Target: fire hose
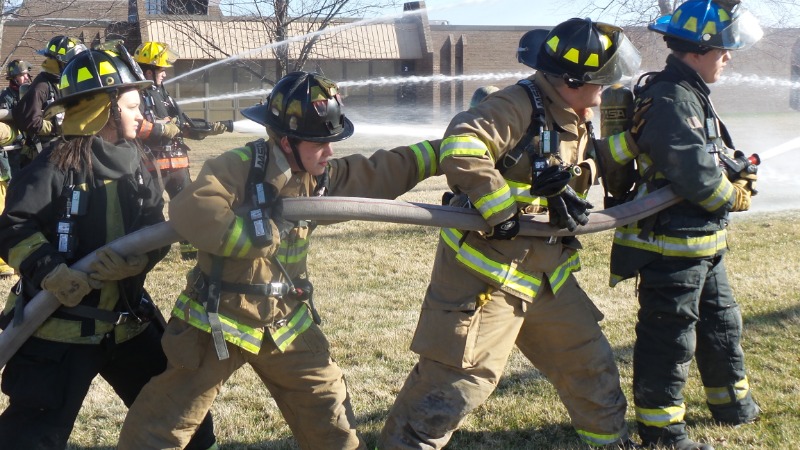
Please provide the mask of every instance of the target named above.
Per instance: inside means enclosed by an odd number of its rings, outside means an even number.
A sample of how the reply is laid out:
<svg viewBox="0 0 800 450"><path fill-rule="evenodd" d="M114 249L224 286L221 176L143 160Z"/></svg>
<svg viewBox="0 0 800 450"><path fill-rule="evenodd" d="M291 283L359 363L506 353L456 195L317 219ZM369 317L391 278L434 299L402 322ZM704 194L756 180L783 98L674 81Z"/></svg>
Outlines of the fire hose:
<svg viewBox="0 0 800 450"><path fill-rule="evenodd" d="M490 228L477 211L469 209L398 201L349 197L287 198L283 203L283 217L288 220L315 220L323 222L336 222L353 220L374 221L485 231ZM641 198L609 209L590 213L587 224L571 232L565 229L558 229L535 217L526 215L521 217L520 235L535 236L561 236L587 234L612 229L646 217L677 203L681 200L668 186ZM22 324L14 324L13 320L0 335L0 368L4 367L7 362L44 321L62 305L49 291L41 291L25 305ZM168 221L142 229L111 242L107 246L121 255L141 254L169 245L182 239ZM96 259L94 251L70 267L88 273L90 266Z"/></svg>

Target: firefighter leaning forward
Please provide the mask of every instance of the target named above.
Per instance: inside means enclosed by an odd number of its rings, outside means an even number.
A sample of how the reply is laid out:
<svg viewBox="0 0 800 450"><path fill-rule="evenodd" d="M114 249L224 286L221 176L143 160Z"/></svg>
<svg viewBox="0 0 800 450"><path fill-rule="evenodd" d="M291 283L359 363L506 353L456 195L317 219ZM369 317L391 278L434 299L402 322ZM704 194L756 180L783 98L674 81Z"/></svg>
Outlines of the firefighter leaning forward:
<svg viewBox="0 0 800 450"><path fill-rule="evenodd" d="M727 249L728 212L748 210L756 176L752 167L726 175L719 160L734 149L729 133L712 106L708 85L718 80L732 50L754 43L763 33L752 15L732 2L693 0L683 3L673 15L662 17L649 27L662 35L671 51L663 71L649 75L645 84L638 87L631 132L640 153L636 156L637 184L634 196L639 197L668 184L684 201L644 220L616 230L611 253L611 285L638 275L639 310L633 361L634 365L633 390L638 431L645 445L661 445L679 450L712 449L711 445L689 439L686 428L683 391L691 361L695 357L712 417L721 423L739 425L754 421L760 412L751 395L741 346L742 316L726 275L723 256ZM607 166L624 164L634 156L621 145L614 145ZM615 181L609 185L618 186L615 195L622 195L629 183ZM611 144L625 142L611 138Z"/></svg>
<svg viewBox="0 0 800 450"><path fill-rule="evenodd" d="M153 82L152 86L142 92L143 100L140 108L145 118L138 136L152 153L153 159L150 170L154 177L159 177L170 199L174 197L191 182L189 167L189 146L184 143L184 138L200 140L210 135L221 134L229 128L220 122L214 122L206 129L190 128L189 120L166 89L163 83L166 78L166 69L173 67L172 64L177 56L165 42L144 42L138 46L133 56L142 69L145 77ZM180 254L185 261L196 258L196 249L186 241L180 241Z"/></svg>
<svg viewBox="0 0 800 450"><path fill-rule="evenodd" d="M580 439L588 445L626 448L635 444L629 440L625 419L626 404L612 350L598 323L603 317L571 273L580 268L577 239L516 236L519 213L549 212L551 224L572 229L587 222L586 211L591 206L577 194L585 195L597 174L593 161L586 159L591 143L587 121L591 116L591 107L599 105L601 86L635 74L641 58L620 28L586 19L572 19L548 30L533 30L521 38L519 60L538 71L534 76L490 95L477 106L457 115L450 123L441 146L440 170L445 174L454 195L447 202L452 205L473 205L493 228L488 234L442 229L432 272L411 349L420 356L395 402L379 439L379 449L442 449L468 413L483 403L496 387L514 344L551 380L566 407Z"/></svg>
<svg viewBox="0 0 800 450"><path fill-rule="evenodd" d="M58 138L12 180L4 212L0 218L0 253L20 274L20 281L13 287L0 320L4 327L12 320L19 322L26 320L22 313L25 303L43 289L51 292L62 306L38 328L9 361L2 374L2 392L9 396L9 405L0 416L0 447L10 449L65 449L83 401L96 375L102 376L125 404L129 406L150 377L163 371L167 363L160 344L163 327L154 319L156 310L144 289L145 274L166 254L166 248L125 258L108 249L98 250L116 238L164 220L162 194L146 171L141 150L133 142L142 118L138 108L141 90L151 83L135 76L135 63L120 44L118 52L87 50L73 58L65 67L59 85L63 96L48 106L43 115L45 121L63 112L63 138ZM204 450L216 446L210 416L190 448ZM96 251L98 257L89 274L71 269L69 265Z"/></svg>
<svg viewBox="0 0 800 450"><path fill-rule="evenodd" d="M175 306L163 342L170 363L167 372L151 381L133 406L122 428L119 450L181 449L231 374L246 363L251 365L273 396L302 450L365 448L355 429L354 417L342 371L332 360L328 343L321 330L306 267L309 238L315 224L304 221L293 223L280 219L280 199L327 194L394 199L437 171L438 141L376 152L368 158L360 154L332 160L332 142L344 140L354 132L352 122L344 116L337 84L317 74L294 72L278 81L265 103L241 111L245 117L266 126L269 139L256 141L206 162L197 179L169 204L169 215L175 229L199 248L197 264Z"/></svg>

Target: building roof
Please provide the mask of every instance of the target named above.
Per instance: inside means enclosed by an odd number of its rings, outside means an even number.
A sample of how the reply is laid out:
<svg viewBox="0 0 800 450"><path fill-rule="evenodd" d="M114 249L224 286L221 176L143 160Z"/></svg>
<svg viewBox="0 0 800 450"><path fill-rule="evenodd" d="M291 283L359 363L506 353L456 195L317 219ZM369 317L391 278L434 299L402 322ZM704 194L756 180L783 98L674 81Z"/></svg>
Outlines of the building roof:
<svg viewBox="0 0 800 450"><path fill-rule="evenodd" d="M162 16L150 16L142 22L142 40L166 42L179 55L179 59L223 59L231 55L239 55L244 59L274 59L272 40L263 23L257 20L210 20L202 18L189 18L173 19ZM342 23L334 26L329 33L321 33L310 58L317 59L369 60L374 59L417 59L422 57L424 45L418 23L397 21L392 23ZM301 36L307 34L304 23L293 23L290 27L289 36ZM291 41L289 45L290 58L297 58L305 41Z"/></svg>

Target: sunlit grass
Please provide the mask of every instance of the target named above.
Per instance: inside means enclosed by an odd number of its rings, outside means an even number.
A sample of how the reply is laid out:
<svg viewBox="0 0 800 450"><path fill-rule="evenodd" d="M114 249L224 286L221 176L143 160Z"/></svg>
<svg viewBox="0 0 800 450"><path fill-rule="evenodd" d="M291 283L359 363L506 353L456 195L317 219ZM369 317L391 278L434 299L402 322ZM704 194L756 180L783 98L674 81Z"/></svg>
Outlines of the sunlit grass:
<svg viewBox="0 0 800 450"><path fill-rule="evenodd" d="M424 291L428 282L438 230L414 226L350 221L316 229L309 256L316 303L335 358L347 376L358 425L369 446L373 447L389 407L417 357L409 349ZM752 390L764 411L761 421L735 430L714 424L705 406L701 383L694 367L686 391L690 436L710 441L718 449L793 449L800 432L800 357L796 347L800 339L800 246L797 237L800 211L736 217L730 228L731 250L727 257L729 276L744 316L745 329L743 342ZM455 434L448 449L558 449L581 448L565 410L551 384L516 350L497 390L484 405L469 416L461 430ZM216 431L224 449L286 449L297 448L273 400L250 368L242 368L231 378L214 404ZM636 308L634 281L626 281L614 289L607 288L610 231L583 237L583 270L577 274L580 282L606 316L602 326L614 348L627 398L631 401L631 359ZM126 410L107 384L99 378L87 398L71 439L70 449L113 449ZM182 275L193 266L179 259L176 245L166 259L149 274L147 288L166 313L171 307L185 280ZM445 187L443 179L429 180L402 199L412 201L436 203ZM203 158L233 146L235 139L208 139L194 149L195 172ZM632 410L628 410L628 422L634 428ZM6 405L8 397L0 396L0 408ZM5 280L0 285L5 290L12 282Z"/></svg>

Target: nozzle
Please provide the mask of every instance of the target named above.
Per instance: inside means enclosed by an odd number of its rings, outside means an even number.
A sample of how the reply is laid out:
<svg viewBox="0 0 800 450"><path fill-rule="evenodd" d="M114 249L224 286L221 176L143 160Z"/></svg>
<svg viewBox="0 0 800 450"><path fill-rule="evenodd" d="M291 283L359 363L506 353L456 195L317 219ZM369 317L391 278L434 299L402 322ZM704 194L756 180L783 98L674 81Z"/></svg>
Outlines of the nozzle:
<svg viewBox="0 0 800 450"><path fill-rule="evenodd" d="M227 132L233 132L234 130L234 125L233 120L223 120L225 121L220 121L220 123L224 124Z"/></svg>

